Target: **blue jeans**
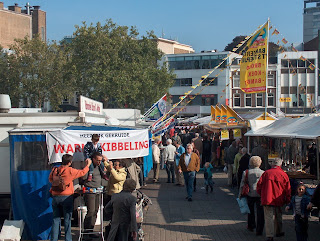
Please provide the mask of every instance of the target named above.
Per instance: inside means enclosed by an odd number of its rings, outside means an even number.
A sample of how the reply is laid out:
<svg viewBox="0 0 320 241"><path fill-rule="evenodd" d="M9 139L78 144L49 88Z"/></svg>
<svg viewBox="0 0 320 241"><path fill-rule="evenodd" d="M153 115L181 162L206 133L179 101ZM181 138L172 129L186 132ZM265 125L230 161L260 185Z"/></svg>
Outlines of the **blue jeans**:
<svg viewBox="0 0 320 241"><path fill-rule="evenodd" d="M69 196L53 196L52 204L53 212L53 218L51 236L51 241L57 241L59 237L60 229L61 225L61 221L60 217L62 216L61 213L61 209L62 207L64 217L65 237L65 241L72 241L71 230L71 221L73 209L73 196L71 195Z"/></svg>
<svg viewBox="0 0 320 241"><path fill-rule="evenodd" d="M295 215L295 228L297 241L307 241L308 239L308 220L307 216L306 218L301 217L301 215Z"/></svg>
<svg viewBox="0 0 320 241"><path fill-rule="evenodd" d="M195 176L195 171L191 171L187 172L183 172L185 183L186 188L187 192L188 198L192 198L193 187Z"/></svg>

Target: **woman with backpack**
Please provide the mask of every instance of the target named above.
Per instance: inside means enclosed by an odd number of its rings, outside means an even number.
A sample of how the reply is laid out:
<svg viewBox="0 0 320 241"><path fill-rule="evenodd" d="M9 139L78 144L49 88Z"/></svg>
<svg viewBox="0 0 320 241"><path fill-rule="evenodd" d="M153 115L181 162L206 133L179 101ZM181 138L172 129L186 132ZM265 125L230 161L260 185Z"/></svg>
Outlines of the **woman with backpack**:
<svg viewBox="0 0 320 241"><path fill-rule="evenodd" d="M61 210L63 210L64 219L65 235L65 241L72 241L71 230L71 221L73 209L73 197L74 191L73 180L83 176L89 171L89 167L92 161L90 159L86 160L86 166L81 170L75 169L71 167L73 156L65 153L62 157L62 165L58 167L54 167L51 172L49 176L49 181L52 185L50 192L53 197L52 204L53 214L53 218L51 234L50 241L57 241L59 236L61 221L60 217L62 216Z"/></svg>

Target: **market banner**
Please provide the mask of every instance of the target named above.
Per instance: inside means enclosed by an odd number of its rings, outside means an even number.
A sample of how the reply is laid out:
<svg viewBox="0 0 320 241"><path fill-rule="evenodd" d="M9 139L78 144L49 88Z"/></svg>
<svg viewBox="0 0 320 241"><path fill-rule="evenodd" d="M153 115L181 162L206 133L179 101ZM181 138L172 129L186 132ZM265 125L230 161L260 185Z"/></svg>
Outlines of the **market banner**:
<svg viewBox="0 0 320 241"><path fill-rule="evenodd" d="M227 123L227 110L225 106L221 105L221 118L220 122L223 123Z"/></svg>
<svg viewBox="0 0 320 241"><path fill-rule="evenodd" d="M160 134L164 133L175 126L175 120L172 116L164 121L160 122L155 125L152 126L151 131L152 135L157 136L162 135Z"/></svg>
<svg viewBox="0 0 320 241"><path fill-rule="evenodd" d="M216 105L215 110L215 121L216 123L220 123L221 117L221 110L218 105Z"/></svg>
<svg viewBox="0 0 320 241"><path fill-rule="evenodd" d="M61 162L62 156L65 154L73 155L73 161L84 161L83 150L86 143L91 140L92 134L98 134L100 138L99 142L101 145L104 156L105 154L110 159L134 158L149 155L149 138L147 128L142 130L128 130L106 131L94 131L78 130L62 130L47 132L46 135L46 140L49 157L49 163Z"/></svg>
<svg viewBox="0 0 320 241"><path fill-rule="evenodd" d="M266 82L267 84L266 76L267 70L268 48L268 41L269 21L268 21L249 39L245 48L245 52L241 60L240 67L240 87L244 93L257 93L266 92Z"/></svg>
<svg viewBox="0 0 320 241"><path fill-rule="evenodd" d="M215 111L215 107L213 106L211 106L211 121L215 121L215 115L216 117Z"/></svg>
<svg viewBox="0 0 320 241"><path fill-rule="evenodd" d="M239 116L233 109L228 106L226 106L227 112L227 125L229 126L233 126L238 124L239 123L238 119L242 120L243 119L239 117Z"/></svg>

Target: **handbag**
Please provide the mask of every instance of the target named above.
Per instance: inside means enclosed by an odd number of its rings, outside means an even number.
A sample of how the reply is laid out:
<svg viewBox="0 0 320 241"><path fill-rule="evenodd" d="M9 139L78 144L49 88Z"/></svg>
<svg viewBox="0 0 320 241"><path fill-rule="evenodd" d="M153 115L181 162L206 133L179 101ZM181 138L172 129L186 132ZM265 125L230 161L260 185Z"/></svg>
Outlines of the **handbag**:
<svg viewBox="0 0 320 241"><path fill-rule="evenodd" d="M243 197L244 198L237 198L237 200L240 210L241 214L249 214L250 212L250 210L247 203L247 198Z"/></svg>
<svg viewBox="0 0 320 241"><path fill-rule="evenodd" d="M248 175L248 168L245 172L245 176L244 185L242 188L241 193L240 197L241 195L241 197L248 196L249 190Z"/></svg>

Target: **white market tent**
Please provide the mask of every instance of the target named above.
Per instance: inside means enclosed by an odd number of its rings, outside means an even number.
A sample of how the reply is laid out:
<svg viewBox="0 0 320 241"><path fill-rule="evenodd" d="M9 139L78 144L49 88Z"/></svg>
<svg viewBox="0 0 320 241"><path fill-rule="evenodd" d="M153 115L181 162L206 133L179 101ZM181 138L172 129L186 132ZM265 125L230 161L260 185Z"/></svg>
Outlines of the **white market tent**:
<svg viewBox="0 0 320 241"><path fill-rule="evenodd" d="M252 130L246 133L245 136L259 136L277 138L289 138L312 139L317 139L320 135L320 114L311 114L301 118L292 119L288 118L283 118L275 121L271 124L265 127L256 130Z"/></svg>

